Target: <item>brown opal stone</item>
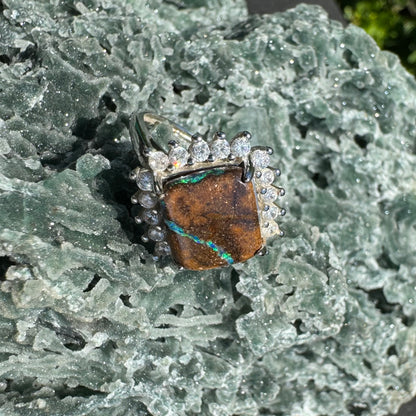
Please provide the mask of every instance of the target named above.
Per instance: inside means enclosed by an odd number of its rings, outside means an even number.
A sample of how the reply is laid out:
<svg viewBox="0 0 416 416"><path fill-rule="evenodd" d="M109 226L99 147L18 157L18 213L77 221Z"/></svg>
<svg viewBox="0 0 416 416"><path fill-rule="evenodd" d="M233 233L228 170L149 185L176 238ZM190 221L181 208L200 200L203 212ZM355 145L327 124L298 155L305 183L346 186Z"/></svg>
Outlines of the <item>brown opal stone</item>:
<svg viewBox="0 0 416 416"><path fill-rule="evenodd" d="M260 229L255 192L251 182L245 183L241 182L242 168L237 166L207 169L169 180L164 185L164 193L165 221L168 231L167 239L170 245L173 257L178 264L188 269L199 270L210 269L244 261L252 257L263 245Z"/></svg>

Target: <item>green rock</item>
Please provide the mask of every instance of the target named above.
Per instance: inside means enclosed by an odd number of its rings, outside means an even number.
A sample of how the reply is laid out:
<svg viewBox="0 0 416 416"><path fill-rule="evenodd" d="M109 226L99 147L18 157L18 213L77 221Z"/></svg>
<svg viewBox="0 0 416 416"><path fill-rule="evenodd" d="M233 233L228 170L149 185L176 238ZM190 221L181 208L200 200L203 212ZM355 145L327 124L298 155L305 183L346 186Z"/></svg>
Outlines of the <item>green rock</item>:
<svg viewBox="0 0 416 416"><path fill-rule="evenodd" d="M374 41L358 28L330 21L320 7L302 5L283 13L262 17L248 16L242 0L203 1L43 0L3 0L0 6L0 279L0 411L1 415L144 415L308 415L312 416L385 415L416 394L415 320L416 314L416 126L416 82L401 66L396 56L379 50ZM208 135L219 129L231 135L242 129L252 131L254 142L274 147L273 164L282 170L281 184L288 190L281 204L289 211L282 224L287 236L271 243L269 255L234 267L204 272L179 271L169 262L158 264L140 242L141 228L134 223L130 197L136 189L127 176L137 163L128 134L128 118L136 110L153 110L196 132Z"/></svg>

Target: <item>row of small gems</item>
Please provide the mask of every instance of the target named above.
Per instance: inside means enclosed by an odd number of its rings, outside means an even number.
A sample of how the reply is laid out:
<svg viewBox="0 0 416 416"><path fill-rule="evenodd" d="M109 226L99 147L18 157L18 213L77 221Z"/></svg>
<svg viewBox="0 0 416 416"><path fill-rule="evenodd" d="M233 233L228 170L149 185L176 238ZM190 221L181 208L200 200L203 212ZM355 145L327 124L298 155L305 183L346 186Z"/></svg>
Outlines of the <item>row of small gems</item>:
<svg viewBox="0 0 416 416"><path fill-rule="evenodd" d="M274 235L284 235L275 221L276 216L284 216L286 211L273 203L277 198L284 195L284 189L272 185L276 177L280 175L280 171L269 167L272 149L268 147L250 147L251 134L245 131L236 135L229 144L223 132L216 132L210 144L197 134L192 137L192 141L187 149L173 141L169 142L170 148L168 155L161 151L150 151L148 155L148 164L150 169L136 169L131 174L131 178L136 180L139 190L132 196L132 203L141 205L143 210L135 219L137 223L146 223L150 227L142 239L145 243L150 240L156 242L154 254L158 257L169 255L170 251L169 244L165 241L166 235L166 230L162 222L159 198L156 191L158 179L168 176L176 172L191 170L197 163L199 168L206 164L210 164L218 162L225 163L234 163L238 157L245 165L250 164L254 167L254 184L257 195L258 204L261 211L260 218L261 231L264 239L268 238Z"/></svg>
<svg viewBox="0 0 416 416"><path fill-rule="evenodd" d="M148 229L146 234L142 236L142 241L147 242L150 240L156 242L155 247L155 255L159 257L170 255L170 249L169 245L165 240L166 236L166 232L165 228L161 226L162 217L160 207L160 203L159 199L155 193L155 186L153 172L146 169L140 169L132 172L131 177L136 180L139 190L131 198L132 203L141 205L142 209L141 213L135 217L135 221L139 224L144 223L148 225Z"/></svg>
<svg viewBox="0 0 416 416"><path fill-rule="evenodd" d="M274 203L277 198L284 196L285 192L283 188L272 185L276 177L280 176L280 169L273 169L269 167L270 161L270 156L274 151L269 147L256 147L251 149L249 157L251 163L254 167L254 180L259 206L261 210L260 219L262 235L266 239L275 235L284 236L275 220L279 216L285 216L286 210L278 206Z"/></svg>

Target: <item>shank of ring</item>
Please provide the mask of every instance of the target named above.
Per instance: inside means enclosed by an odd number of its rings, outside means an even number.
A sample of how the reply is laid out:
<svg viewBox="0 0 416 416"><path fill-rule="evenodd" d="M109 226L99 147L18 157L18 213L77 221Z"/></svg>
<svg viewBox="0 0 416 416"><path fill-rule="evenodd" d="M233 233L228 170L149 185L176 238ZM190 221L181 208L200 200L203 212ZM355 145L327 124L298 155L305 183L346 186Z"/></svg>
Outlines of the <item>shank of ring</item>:
<svg viewBox="0 0 416 416"><path fill-rule="evenodd" d="M179 144L187 146L191 143L193 135L182 127L166 118L149 112L137 112L132 114L129 128L134 150L136 153L142 166L147 166L147 158L146 154L151 150L161 151L167 153L169 149L169 140L176 140ZM153 137L149 127L156 127L160 125L165 125L169 130L169 136L165 139L166 143L157 142Z"/></svg>

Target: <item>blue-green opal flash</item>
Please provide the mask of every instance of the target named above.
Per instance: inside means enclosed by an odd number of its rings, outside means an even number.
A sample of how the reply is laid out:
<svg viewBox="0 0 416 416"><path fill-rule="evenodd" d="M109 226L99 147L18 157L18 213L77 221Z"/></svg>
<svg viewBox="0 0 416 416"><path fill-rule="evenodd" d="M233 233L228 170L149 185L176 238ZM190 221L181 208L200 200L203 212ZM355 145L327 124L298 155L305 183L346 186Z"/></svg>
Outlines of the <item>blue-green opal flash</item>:
<svg viewBox="0 0 416 416"><path fill-rule="evenodd" d="M194 184L199 182L209 175L215 175L219 176L225 172L224 169L210 169L212 170L207 170L195 175L179 178L171 182L172 185L179 184L186 184L190 183Z"/></svg>
<svg viewBox="0 0 416 416"><path fill-rule="evenodd" d="M181 236L189 238L195 242L199 244L206 245L219 255L219 257L227 261L228 264L233 264L234 261L229 253L228 253L220 247L210 240L206 241L198 237L193 235L186 232L178 225L174 222L169 220L164 220L169 229Z"/></svg>

